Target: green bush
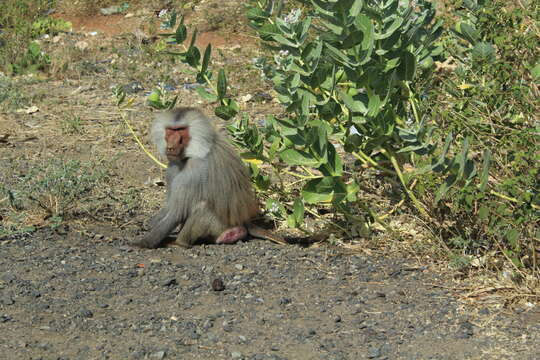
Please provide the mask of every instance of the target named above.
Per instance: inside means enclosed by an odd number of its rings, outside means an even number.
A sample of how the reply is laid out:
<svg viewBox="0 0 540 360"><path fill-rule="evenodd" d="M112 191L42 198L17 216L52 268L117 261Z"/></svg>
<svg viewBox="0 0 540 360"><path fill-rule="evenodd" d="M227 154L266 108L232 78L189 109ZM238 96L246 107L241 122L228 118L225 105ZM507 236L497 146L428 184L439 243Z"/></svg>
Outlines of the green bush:
<svg viewBox="0 0 540 360"><path fill-rule="evenodd" d="M38 44L31 42L38 37L46 33L53 34L61 30L65 30L71 25L63 21L50 18L45 15L47 10L55 4L48 0L7 0L2 2L2 11L0 11L0 70L10 74L14 73L17 74L29 71L30 72L43 69L48 65L49 61L48 57L42 53L41 49Z"/></svg>
<svg viewBox="0 0 540 360"><path fill-rule="evenodd" d="M540 125L537 115L540 111L537 89L539 82L535 76L538 66L538 40L536 31L529 27L531 23L540 19L538 6L531 3L528 7L514 6L500 0L488 2L467 0L459 3L460 10L453 14L461 19L457 23L453 17L453 33L445 36L446 56L455 59L456 70L444 74L423 102L422 108L431 111L433 118L439 119L439 132L450 131L475 138L471 151L479 156L485 149L489 149L492 155L488 192L478 192L472 187L453 192L445 203L436 213L442 223L453 224L441 228L443 236L460 256L480 255L486 253L501 253L517 267L539 268L536 252L540 238L539 222L540 216ZM423 185L428 193L434 186L427 181Z"/></svg>
<svg viewBox="0 0 540 360"><path fill-rule="evenodd" d="M238 122L230 127L238 140L259 160L275 164L277 159L297 169L293 173L303 181L301 193L303 202L310 204L329 203L346 215L350 215L360 200L356 197L361 179L353 175L358 164L344 163L344 153L349 153L362 165L376 168L387 174L397 176L404 190L418 211L428 219L426 205L418 200L410 188L411 182L431 171L446 179L438 189L435 201L440 201L453 186L462 187L476 181L477 175L481 175L481 182L486 183L488 166L479 174L468 155L469 140L465 139L459 152L455 155L449 150L454 138L450 132L442 148L438 149L430 119L418 112L418 95L426 91L418 86L422 79L430 78L435 56L440 56L442 49L436 41L442 32L441 21L434 21L435 11L428 1L416 1L415 6L395 0L387 2L350 0L326 1L301 1L307 11L304 16L298 8L281 18L279 8L274 9L273 2L254 2L247 14L252 26L275 53L273 59L259 59L256 64L273 84L280 102L287 107L288 118L268 117L262 129L254 129L247 120ZM289 224L301 221L300 217L289 217ZM297 200L293 208L302 207ZM344 166L349 168L348 175L344 170Z"/></svg>
<svg viewBox="0 0 540 360"><path fill-rule="evenodd" d="M191 66L200 85L196 91L208 102L217 102L216 115L230 122L228 128L235 141L246 151L241 155L250 164L255 184L260 191L268 191L266 205L268 212L286 220L290 226L303 226L305 213L315 214L314 207L331 204L330 211L342 214L354 224L380 220L370 204L358 196L366 167L375 169L388 180L398 179L405 195L454 255L455 264L468 265L475 255L500 254L517 268L538 268L536 250L540 236L538 228L540 203L539 194L539 135L537 87L540 74L534 30L522 31L529 9L510 7L503 1L484 3L470 0L460 2L461 12L452 15L452 32L445 32L429 1L404 2L396 0L379 1L343 0L298 0L303 10L293 9L283 16L282 1L250 2L247 13L251 26L256 30L272 57L257 59L254 64L272 85L285 109L285 115L267 117L256 124L245 113L238 116L239 106L227 94L227 80L223 68L216 73L210 66L211 45L203 53L195 46L196 30L188 45L183 46L187 31L182 19L177 27L174 13L165 26L177 29L174 33L164 34L172 56ZM157 91L149 101L153 107L168 108L175 103ZM271 174L258 168L261 163L270 164ZM537 21L538 12L530 11ZM434 72L436 62L441 72Z"/></svg>
<svg viewBox="0 0 540 360"><path fill-rule="evenodd" d="M21 226L25 213L33 211L38 208L45 212L49 224L54 227L60 224L65 218L94 207L97 200L94 192L107 177L108 173L104 168L88 163L83 163L73 160L66 161L60 160L54 160L41 165L36 164L20 174L15 170L9 179L5 173L0 184L0 197L9 200L2 203L2 210L6 214L5 221L9 218L16 220L10 222L11 226L2 226L3 230L0 230L0 235L6 235L10 233L32 230Z"/></svg>
<svg viewBox="0 0 540 360"><path fill-rule="evenodd" d="M299 226L303 221L305 204L332 204L336 210L354 220L358 201L359 179L350 171L344 171L345 167L358 168L358 164L343 161L343 152L352 154L359 163L398 177L406 193L420 213L428 217L425 207L410 189L411 181L427 172L435 171L447 176L436 197L439 201L453 185L463 186L472 182L477 174L473 163L468 157L468 140L464 140L461 152L453 156L449 151L453 136L448 134L443 149L437 152L432 136L433 130L417 110L416 83L418 78L429 77L434 58L443 51L435 43L442 30L440 22L433 22L435 13L429 1L417 1L415 7L400 4L400 0L390 0L385 3L359 0L317 1L301 1L309 10L304 16L298 8L281 18L281 9L272 2L252 2L247 14L251 24L276 55L271 59L259 59L255 64L273 84L279 100L286 107L288 118L267 117L262 127L254 127L245 115L231 123L229 129L236 141L249 151L242 155L253 163L264 162L272 165L278 178L283 167L288 167L287 173L300 179L297 183L300 195L288 209L282 204L291 197L282 190L283 198L270 201L269 208L282 209L281 215L288 218L289 224ZM190 43L180 52L169 52L195 69L198 82L210 87L211 92L202 86L196 90L208 101L220 101L215 114L227 121L238 113L238 106L234 100L226 96L227 82L224 70L219 71L215 87L212 82L213 73L209 66L211 46L207 47L203 56L194 44L197 34L194 30ZM187 30L182 18L174 33L164 34L170 43L182 44L186 39ZM269 178L252 165L255 181L260 190L268 190ZM154 93L149 101L155 107L163 106L159 94ZM174 28L177 19L174 13L163 27ZM415 168L405 174L401 168L411 163ZM486 165L482 174L482 184L487 180Z"/></svg>

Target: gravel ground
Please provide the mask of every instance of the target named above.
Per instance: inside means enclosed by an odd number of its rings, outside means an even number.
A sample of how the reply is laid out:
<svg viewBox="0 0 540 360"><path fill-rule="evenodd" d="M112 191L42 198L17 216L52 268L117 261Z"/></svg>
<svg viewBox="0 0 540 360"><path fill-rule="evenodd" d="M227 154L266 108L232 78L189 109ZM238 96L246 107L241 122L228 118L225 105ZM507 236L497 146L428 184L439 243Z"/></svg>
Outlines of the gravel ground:
<svg viewBox="0 0 540 360"><path fill-rule="evenodd" d="M173 247L150 250L135 249L128 246L127 241L70 232L40 231L27 237L0 239L0 359L336 359L540 359L540 313L532 311L514 312L467 306L459 302L451 285L444 276L426 267L419 267L406 260L348 255L335 247L305 248L294 246L282 246L256 240L229 246L205 245L187 249Z"/></svg>

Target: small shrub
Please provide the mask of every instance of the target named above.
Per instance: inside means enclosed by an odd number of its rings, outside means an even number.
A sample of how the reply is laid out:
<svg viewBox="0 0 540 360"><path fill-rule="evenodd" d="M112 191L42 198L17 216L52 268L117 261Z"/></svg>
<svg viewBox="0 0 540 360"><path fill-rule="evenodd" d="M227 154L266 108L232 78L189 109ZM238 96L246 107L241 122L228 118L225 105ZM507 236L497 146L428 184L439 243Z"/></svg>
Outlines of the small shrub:
<svg viewBox="0 0 540 360"><path fill-rule="evenodd" d="M83 163L73 160L66 161L54 160L42 165L37 164L18 174L14 171L10 178L4 175L0 187L0 197L7 200L1 204L3 212L9 214L2 221L12 225L4 227L3 234L0 230L0 235L6 235L6 232L12 232L16 229L23 231L26 227L23 220L26 214L39 212L44 213L45 223L55 227L65 219L86 212L91 212L96 203L95 192L106 179L108 174L104 168L95 164Z"/></svg>
<svg viewBox="0 0 540 360"><path fill-rule="evenodd" d="M39 19L42 18L44 13L53 5L49 0L8 0L2 2L2 9L0 12L0 69L11 74L14 64L26 63L30 62L28 49L33 60L35 60L39 53L34 46L34 49L30 49L30 44L37 34L33 24Z"/></svg>
<svg viewBox="0 0 540 360"><path fill-rule="evenodd" d="M452 34L446 34L443 40L447 45L445 55L454 59L455 71L444 72L427 95L421 107L432 113L434 118L438 119L440 136L450 131L474 138L470 151L479 159L487 148L491 154L490 175L486 192L479 192L472 186L450 192L450 196L432 211L441 222L441 235L455 251L468 257L480 256L486 253L497 254L509 260L514 268L540 270L536 249L540 235L540 166L540 125L538 121L539 106L537 84L534 79L534 70L537 65L538 43L537 31L529 25L538 20L538 10L534 11L532 3L528 7L515 6L505 1L462 1L460 10L454 13ZM426 193L432 192L435 185L426 178L417 188L423 188Z"/></svg>

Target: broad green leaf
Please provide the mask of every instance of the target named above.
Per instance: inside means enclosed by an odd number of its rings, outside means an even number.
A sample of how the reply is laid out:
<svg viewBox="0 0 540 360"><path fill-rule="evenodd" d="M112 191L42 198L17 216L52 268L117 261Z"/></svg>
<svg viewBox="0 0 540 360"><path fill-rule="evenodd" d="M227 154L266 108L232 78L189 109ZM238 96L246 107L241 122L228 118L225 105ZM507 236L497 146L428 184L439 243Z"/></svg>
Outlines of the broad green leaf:
<svg viewBox="0 0 540 360"><path fill-rule="evenodd" d="M285 136L297 135L298 134L298 130L296 126L290 122L288 121L284 121L281 119L276 119L276 121L279 125L279 129L280 135ZM288 120L290 119L285 119Z"/></svg>
<svg viewBox="0 0 540 360"><path fill-rule="evenodd" d="M311 148L316 156L323 162L327 162L327 149L328 145L327 134L327 130L323 123L319 125L311 125L316 127L312 128L307 139L307 141L311 144Z"/></svg>
<svg viewBox="0 0 540 360"><path fill-rule="evenodd" d="M154 91L148 96L147 100L151 102L156 102L160 101L160 93L158 91Z"/></svg>
<svg viewBox="0 0 540 360"><path fill-rule="evenodd" d="M354 0L354 2L350 8L349 12L349 16L353 17L357 17L360 13L364 4L364 0Z"/></svg>
<svg viewBox="0 0 540 360"><path fill-rule="evenodd" d="M208 68L212 48L210 43L209 43L206 48L204 53L203 60L201 67L201 71L200 72L201 74L205 74Z"/></svg>
<svg viewBox="0 0 540 360"><path fill-rule="evenodd" d="M360 189L359 185L357 184L355 180L353 180L348 184L346 186L346 193L347 191L346 199L347 201L352 202L357 201L357 195Z"/></svg>
<svg viewBox="0 0 540 360"><path fill-rule="evenodd" d="M308 33L311 23L311 18L307 18L298 24L298 27L297 36L300 42L303 43Z"/></svg>
<svg viewBox="0 0 540 360"><path fill-rule="evenodd" d="M183 24L183 20L182 20L180 25L177 28L175 34L175 40L177 44L181 44L186 40L187 36L187 29L185 25Z"/></svg>
<svg viewBox="0 0 540 360"><path fill-rule="evenodd" d="M333 33L339 36L342 35L343 31L343 27L339 25L334 24L333 22L336 19L329 17L326 18L330 21L320 20L323 25L327 28Z"/></svg>
<svg viewBox="0 0 540 360"><path fill-rule="evenodd" d="M369 17L364 14L360 14L356 20L356 25L359 30L363 32L363 40L362 47L364 50L372 47L374 40L374 28L373 23Z"/></svg>
<svg viewBox="0 0 540 360"><path fill-rule="evenodd" d="M360 65L359 63L354 60L350 58L339 50L331 45L327 43L324 44L328 51L328 55L338 62L344 65L351 67L355 67Z"/></svg>
<svg viewBox="0 0 540 360"><path fill-rule="evenodd" d="M334 196L334 179L331 177L324 177L310 180L304 187L302 191L302 196L304 199L304 201L310 204L323 203L330 203Z"/></svg>
<svg viewBox="0 0 540 360"><path fill-rule="evenodd" d="M283 34L289 37L290 37L294 36L294 32L292 29L292 25L280 18L275 18L274 20L276 25L277 25L279 31Z"/></svg>
<svg viewBox="0 0 540 360"><path fill-rule="evenodd" d="M480 61L486 61L490 62L495 60L496 58L495 54L495 50L491 44L486 42L478 42L474 47L472 51L472 55L475 60Z"/></svg>
<svg viewBox="0 0 540 360"><path fill-rule="evenodd" d="M469 148L469 139L470 138L466 137L463 142L462 145L461 152L458 159L459 163L459 167L457 176L459 177L457 178L461 178L465 169L465 164L467 160L467 156Z"/></svg>
<svg viewBox="0 0 540 360"><path fill-rule="evenodd" d="M401 54L400 63L397 69L397 72L400 79L406 81L413 81L416 71L416 58L411 52L407 51Z"/></svg>
<svg viewBox="0 0 540 360"><path fill-rule="evenodd" d="M223 69L220 69L218 74L217 87L218 98L220 99L224 99L226 94L227 88L227 82L225 73Z"/></svg>
<svg viewBox="0 0 540 360"><path fill-rule="evenodd" d="M479 10L483 5L482 4L485 0L484 1L472 0L463 0L463 3L468 10L473 11Z"/></svg>
<svg viewBox="0 0 540 360"><path fill-rule="evenodd" d="M432 170L433 170L438 172L442 170L442 166L444 165L446 157L447 154L453 139L453 135L450 131L445 139L445 143L444 145L441 153L437 162L432 165Z"/></svg>
<svg viewBox="0 0 540 360"><path fill-rule="evenodd" d="M328 16L335 16L334 13L326 8L329 3L328 1L318 0L311 0L311 3L318 13Z"/></svg>
<svg viewBox="0 0 540 360"><path fill-rule="evenodd" d="M484 160L483 161L482 172L480 176L480 191L484 192L487 186L488 181L490 164L491 158L491 153L489 149L485 149L483 156Z"/></svg>
<svg viewBox="0 0 540 360"><path fill-rule="evenodd" d="M445 181L439 188L437 192L436 191L435 203L437 203L441 200L451 187L453 185L454 185L457 180L456 176L452 174L447 177Z"/></svg>
<svg viewBox="0 0 540 360"><path fill-rule="evenodd" d="M470 159L467 159L465 163L464 172L463 176L467 183L468 184L473 180L477 173L474 161Z"/></svg>
<svg viewBox="0 0 540 360"><path fill-rule="evenodd" d="M293 149L289 149L282 151L279 155L282 160L289 165L298 165L303 166L316 167L319 165L319 161L310 154L304 151Z"/></svg>
<svg viewBox="0 0 540 360"><path fill-rule="evenodd" d="M301 92L301 106L302 114L306 116L310 115L309 114L309 108L311 103L310 100L310 96L304 92Z"/></svg>
<svg viewBox="0 0 540 360"><path fill-rule="evenodd" d="M519 248L520 247L519 244L518 240L519 236L519 231L514 228L509 230L506 233L506 237L513 250L517 251Z"/></svg>
<svg viewBox="0 0 540 360"><path fill-rule="evenodd" d="M293 205L293 215L297 226L298 225L303 223L305 211L303 202L300 198L296 198Z"/></svg>
<svg viewBox="0 0 540 360"><path fill-rule="evenodd" d="M293 214L289 214L287 217L287 225L289 228L293 228L297 227L296 219L295 218Z"/></svg>
<svg viewBox="0 0 540 360"><path fill-rule="evenodd" d="M302 58L308 63L318 62L320 59L323 44L321 40L316 42L312 42L307 45L306 46L302 53ZM310 70L314 70L314 66L313 68Z"/></svg>
<svg viewBox="0 0 540 360"><path fill-rule="evenodd" d="M371 54L373 50L375 38L374 33L374 27L372 22L370 18L364 14L360 14L356 20L356 25L358 29L362 31L363 35L362 45L361 46L362 52L359 54L360 58L359 62L361 66L362 65L368 63L371 59Z"/></svg>
<svg viewBox="0 0 540 360"><path fill-rule="evenodd" d="M355 133L351 133L346 139L345 148L347 152L351 152L355 151L359 148L362 143L362 138L356 131Z"/></svg>
<svg viewBox="0 0 540 360"><path fill-rule="evenodd" d="M479 38L479 34L477 30L474 25L466 23L458 23L455 29L458 34L459 35L464 39L473 45L477 42Z"/></svg>
<svg viewBox="0 0 540 360"><path fill-rule="evenodd" d="M340 112L341 112L341 107L332 99L322 106L317 107L321 118L328 121L334 119L338 117Z"/></svg>
<svg viewBox="0 0 540 360"><path fill-rule="evenodd" d="M228 120L232 118L236 115L238 111L233 108L233 107L225 105L221 105L215 108L215 115L225 120Z"/></svg>
<svg viewBox="0 0 540 360"><path fill-rule="evenodd" d="M196 91L199 95L200 96L207 101L212 102L219 100L218 99L218 97L216 95L209 92L202 86L198 86L196 89Z"/></svg>
<svg viewBox="0 0 540 360"><path fill-rule="evenodd" d="M230 99L223 99L221 100L222 104L227 106L231 108L233 110L237 112L239 111L239 107L236 101L235 100L228 98Z"/></svg>
<svg viewBox="0 0 540 360"><path fill-rule="evenodd" d="M276 25L274 24L267 23L258 29L258 33L260 37L263 41L271 41L273 38L273 36L277 35L279 30L278 30Z"/></svg>
<svg viewBox="0 0 540 360"><path fill-rule="evenodd" d="M369 99L368 108L368 115L374 117L378 115L381 109L381 102L380 97L368 89L368 95Z"/></svg>
<svg viewBox="0 0 540 360"><path fill-rule="evenodd" d="M195 28L193 32L189 47L190 48L195 47L195 43L198 31L196 28Z"/></svg>
<svg viewBox="0 0 540 360"><path fill-rule="evenodd" d="M311 70L307 70L303 68L300 67L300 66L293 62L292 64L291 62L290 69L291 71L303 76L309 76L313 73L312 72Z"/></svg>
<svg viewBox="0 0 540 360"><path fill-rule="evenodd" d="M333 180L334 188L334 192L332 201L334 204L338 204L342 202L347 196L347 188L345 184L340 177L334 177Z"/></svg>
<svg viewBox="0 0 540 360"><path fill-rule="evenodd" d="M294 74L291 80L290 85L291 88L297 88L300 84L300 74L296 73L297 74Z"/></svg>
<svg viewBox="0 0 540 360"><path fill-rule="evenodd" d="M348 109L352 111L353 112L358 112L363 114L367 114L368 110L368 109L365 104L358 100L353 99L352 96L349 95L342 91L339 91L339 96L343 102L344 102Z"/></svg>
<svg viewBox="0 0 540 360"><path fill-rule="evenodd" d="M407 142L417 143L419 140L418 133L418 129L413 129L401 128L397 127L399 137L404 141Z"/></svg>
<svg viewBox="0 0 540 360"><path fill-rule="evenodd" d="M489 217L489 209L484 205L482 205L479 210L478 213L478 217L479 215L480 220L487 220Z"/></svg>
<svg viewBox="0 0 540 360"><path fill-rule="evenodd" d="M314 179L310 180L304 187L302 191L302 195L305 202L312 204L319 203L328 203L332 202L337 203L341 202L347 195L347 190L346 186L339 177L326 176L326 177Z"/></svg>
<svg viewBox="0 0 540 360"><path fill-rule="evenodd" d="M343 40L342 47L344 49L349 49L357 45L362 43L363 41L364 36L362 32L358 30L356 30L352 32Z"/></svg>
<svg viewBox="0 0 540 360"><path fill-rule="evenodd" d="M287 134L287 132L291 132L294 129L288 128L290 129L283 129L284 131L279 134L284 138L289 141L284 143L286 147L290 148L291 147L298 147L303 148L307 146L308 145L304 136L299 135L297 132L293 133Z"/></svg>
<svg viewBox="0 0 540 360"><path fill-rule="evenodd" d="M40 45L36 42L31 42L28 46L28 50L31 55L33 58L37 58L40 55L41 51Z"/></svg>
<svg viewBox="0 0 540 360"><path fill-rule="evenodd" d="M428 148L426 144L417 143L419 144L411 145L407 146L397 151L397 153L418 152L420 150Z"/></svg>
<svg viewBox="0 0 540 360"><path fill-rule="evenodd" d="M380 40L385 39L389 37L401 26L403 22L403 18L399 16L397 16L389 26L385 27L384 32L380 34L376 35L376 39Z"/></svg>
<svg viewBox="0 0 540 360"><path fill-rule="evenodd" d="M324 166L328 169L331 176L342 176L343 172L343 166L340 155L337 152L334 145L332 144L328 144L327 149L327 162Z"/></svg>
<svg viewBox="0 0 540 360"><path fill-rule="evenodd" d="M539 61L534 67L530 69L531 76L533 80L533 81L537 82L540 81L540 63Z"/></svg>
<svg viewBox="0 0 540 360"><path fill-rule="evenodd" d="M283 45L288 46L295 48L299 47L299 44L290 40L279 34L277 34L272 36L273 40L274 40L277 42L278 42Z"/></svg>
<svg viewBox="0 0 540 360"><path fill-rule="evenodd" d="M200 53L197 47L193 46L188 49L188 50L185 54L185 58L187 63L191 66L195 68L199 65L200 55Z"/></svg>
<svg viewBox="0 0 540 360"><path fill-rule="evenodd" d="M251 7L245 14L248 19L251 20L265 20L268 18L269 14L267 13L262 9L258 7Z"/></svg>

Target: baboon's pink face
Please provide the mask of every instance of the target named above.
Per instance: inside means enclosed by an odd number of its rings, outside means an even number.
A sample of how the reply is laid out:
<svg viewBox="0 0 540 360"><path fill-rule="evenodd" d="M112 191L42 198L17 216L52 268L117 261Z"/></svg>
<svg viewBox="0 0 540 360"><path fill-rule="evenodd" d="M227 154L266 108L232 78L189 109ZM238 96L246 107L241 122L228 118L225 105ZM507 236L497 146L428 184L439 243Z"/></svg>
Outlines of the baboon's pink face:
<svg viewBox="0 0 540 360"><path fill-rule="evenodd" d="M178 160L182 160L184 157L185 150L188 145L190 139L189 135L189 131L187 126L170 126L166 128L165 135L166 145L167 143L166 151L166 155L169 161L173 161Z"/></svg>

